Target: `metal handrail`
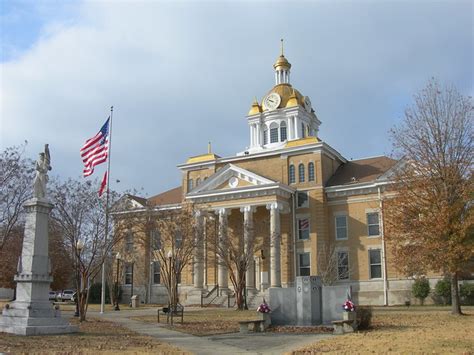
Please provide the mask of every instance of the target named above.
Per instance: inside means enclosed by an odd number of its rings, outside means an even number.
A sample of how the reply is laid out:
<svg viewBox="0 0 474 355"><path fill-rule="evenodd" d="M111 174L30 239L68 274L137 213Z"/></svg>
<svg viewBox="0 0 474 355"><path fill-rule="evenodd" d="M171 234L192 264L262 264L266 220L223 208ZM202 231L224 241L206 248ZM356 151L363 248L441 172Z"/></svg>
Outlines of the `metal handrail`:
<svg viewBox="0 0 474 355"><path fill-rule="evenodd" d="M217 292L217 296L219 293L219 286L217 283L205 296L202 292L201 295L201 307L204 307L204 298L208 298L215 292Z"/></svg>

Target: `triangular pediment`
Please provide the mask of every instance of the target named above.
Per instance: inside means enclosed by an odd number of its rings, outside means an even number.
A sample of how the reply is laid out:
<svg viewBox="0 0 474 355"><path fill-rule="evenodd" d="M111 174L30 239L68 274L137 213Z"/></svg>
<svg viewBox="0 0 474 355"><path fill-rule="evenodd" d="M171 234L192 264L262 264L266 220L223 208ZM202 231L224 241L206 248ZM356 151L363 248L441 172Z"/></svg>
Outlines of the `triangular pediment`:
<svg viewBox="0 0 474 355"><path fill-rule="evenodd" d="M239 167L232 164L228 164L206 180L206 181L192 190L187 196L192 196L204 193L211 192L230 190L249 187L249 188L267 185L275 184L276 182L247 170Z"/></svg>

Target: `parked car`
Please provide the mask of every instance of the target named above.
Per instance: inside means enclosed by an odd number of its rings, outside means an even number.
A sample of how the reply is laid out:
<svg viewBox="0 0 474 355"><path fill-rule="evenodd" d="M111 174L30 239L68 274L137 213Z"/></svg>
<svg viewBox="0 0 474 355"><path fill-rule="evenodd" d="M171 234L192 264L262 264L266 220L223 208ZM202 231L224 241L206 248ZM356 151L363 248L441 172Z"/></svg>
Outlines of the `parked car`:
<svg viewBox="0 0 474 355"><path fill-rule="evenodd" d="M57 295L56 291L49 291L49 300L56 301L57 299Z"/></svg>
<svg viewBox="0 0 474 355"><path fill-rule="evenodd" d="M61 300L62 302L69 301L73 301L73 294L76 292L73 290L64 290L61 295Z"/></svg>

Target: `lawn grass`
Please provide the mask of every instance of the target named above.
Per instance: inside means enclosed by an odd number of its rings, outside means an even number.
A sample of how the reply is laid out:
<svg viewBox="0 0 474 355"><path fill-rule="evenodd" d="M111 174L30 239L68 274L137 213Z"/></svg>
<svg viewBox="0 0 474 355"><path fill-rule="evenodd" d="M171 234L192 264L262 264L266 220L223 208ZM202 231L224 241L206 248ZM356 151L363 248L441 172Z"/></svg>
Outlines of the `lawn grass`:
<svg viewBox="0 0 474 355"><path fill-rule="evenodd" d="M293 352L292 354L310 354L325 352L332 354L347 353L384 353L389 352L409 354L416 353L430 353L445 354L449 353L464 354L474 354L474 307L463 306L464 316L454 316L450 314L450 307L436 306L417 306L415 307L374 307L372 325L372 329L327 339Z"/></svg>
<svg viewBox="0 0 474 355"><path fill-rule="evenodd" d="M174 326L166 325L166 327L175 330L198 336L203 336L238 332L239 328L238 321L262 319L262 316L254 310L246 310L238 311L233 309L213 308L208 308L197 310L184 310L184 321L182 325L179 317L174 318ZM133 319L148 323L157 323L156 313L153 315L130 317ZM166 316L160 316L160 322L166 324Z"/></svg>
<svg viewBox="0 0 474 355"><path fill-rule="evenodd" d="M111 322L90 318L87 321L80 324L80 332L73 334L41 336L20 336L3 333L0 333L0 353L25 354L91 354L99 352L105 354L180 354L189 354L175 347L151 337L138 334ZM70 322L74 324L79 324L77 319L71 318Z"/></svg>

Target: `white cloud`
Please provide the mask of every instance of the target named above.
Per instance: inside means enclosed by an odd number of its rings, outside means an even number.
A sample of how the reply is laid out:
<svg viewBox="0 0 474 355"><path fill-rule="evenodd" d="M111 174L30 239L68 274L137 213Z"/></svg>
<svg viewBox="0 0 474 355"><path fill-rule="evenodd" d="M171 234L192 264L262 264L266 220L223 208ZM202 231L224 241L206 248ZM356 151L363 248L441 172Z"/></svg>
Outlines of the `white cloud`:
<svg viewBox="0 0 474 355"><path fill-rule="evenodd" d="M472 92L472 19L470 2L436 3L421 1L415 4L406 2L359 3L261 2L84 2L74 20L61 23L56 20L47 25L36 43L20 57L2 64L1 90L2 146L17 144L28 138L33 154L46 142L50 143L56 172L62 176L79 176L81 169L78 151L84 140L97 131L107 116L110 105L114 105L113 177L121 180L122 188L143 187L149 195L180 184L179 171L174 167L189 156L205 152L208 139L212 140L217 154L231 155L248 145L248 130L244 118L255 95L261 98L273 85L272 64L278 54L279 38L285 37L285 53L292 64L292 84L310 97L323 124L320 133L322 138L349 158L388 153L387 130L399 118L404 107L431 76L456 85L464 92Z"/></svg>

